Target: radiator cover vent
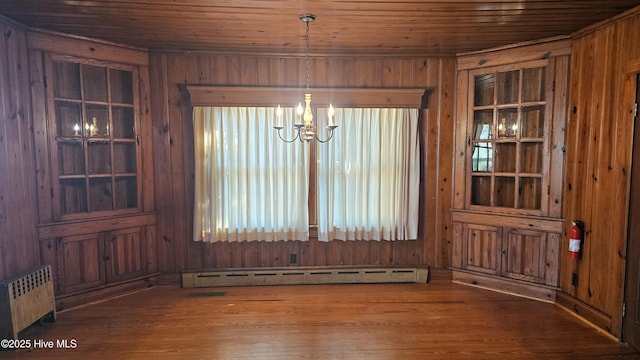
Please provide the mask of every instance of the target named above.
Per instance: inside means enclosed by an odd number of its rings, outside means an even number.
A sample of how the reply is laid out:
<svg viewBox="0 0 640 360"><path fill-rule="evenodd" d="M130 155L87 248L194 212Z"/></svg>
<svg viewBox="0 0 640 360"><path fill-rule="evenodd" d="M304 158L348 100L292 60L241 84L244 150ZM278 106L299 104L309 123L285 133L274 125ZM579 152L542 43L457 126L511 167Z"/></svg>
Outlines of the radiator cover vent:
<svg viewBox="0 0 640 360"><path fill-rule="evenodd" d="M272 268L230 269L195 270L181 271L181 282L183 288L191 288L233 286L275 285L326 284L384 283L427 283L428 268L406 267L365 267L306 267Z"/></svg>
<svg viewBox="0 0 640 360"><path fill-rule="evenodd" d="M38 320L46 316L54 320L56 319L54 289L52 275L50 265L39 266L0 282L0 320L0 338L9 338L18 339L18 333Z"/></svg>

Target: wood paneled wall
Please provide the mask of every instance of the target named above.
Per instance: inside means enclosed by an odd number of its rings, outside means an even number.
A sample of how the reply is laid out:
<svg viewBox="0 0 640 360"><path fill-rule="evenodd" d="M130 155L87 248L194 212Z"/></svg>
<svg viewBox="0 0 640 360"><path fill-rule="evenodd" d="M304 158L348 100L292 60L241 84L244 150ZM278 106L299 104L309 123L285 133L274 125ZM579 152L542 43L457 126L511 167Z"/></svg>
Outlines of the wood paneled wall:
<svg viewBox="0 0 640 360"><path fill-rule="evenodd" d="M625 266L627 215L633 127L633 118L628 94L623 91L625 78L635 63L640 72L640 13L637 7L635 12L576 34L573 41L566 151L566 167L564 212L565 224L564 228L561 276L560 280L563 291L609 317L610 333L620 336ZM584 221L586 229L582 259L576 262L567 259L568 233L572 221L576 219ZM572 273L578 274L579 280L577 287L572 285Z"/></svg>
<svg viewBox="0 0 640 360"><path fill-rule="evenodd" d="M35 194L35 184L32 122L30 100L28 55L26 33L22 28L0 17L0 112L0 279L7 277L40 263L36 232L37 214L37 204Z"/></svg>
<svg viewBox="0 0 640 360"><path fill-rule="evenodd" d="M304 86L306 64L303 57L267 57L197 54L154 53L150 57L150 73L152 88L154 150L158 244L158 262L161 271L174 272L184 269L242 267L275 267L290 266L289 254L297 253L297 264L306 266L379 264L386 265L428 265L434 267L448 267L450 256L450 224L453 122L455 73L455 59L415 58L388 58L314 57L310 59L311 79L312 86L330 87L422 87L431 89L428 108L424 110L421 123L422 155L421 215L419 239L414 241L378 241L284 242L203 243L192 241L193 173L193 142L191 109L183 84L264 86Z"/></svg>

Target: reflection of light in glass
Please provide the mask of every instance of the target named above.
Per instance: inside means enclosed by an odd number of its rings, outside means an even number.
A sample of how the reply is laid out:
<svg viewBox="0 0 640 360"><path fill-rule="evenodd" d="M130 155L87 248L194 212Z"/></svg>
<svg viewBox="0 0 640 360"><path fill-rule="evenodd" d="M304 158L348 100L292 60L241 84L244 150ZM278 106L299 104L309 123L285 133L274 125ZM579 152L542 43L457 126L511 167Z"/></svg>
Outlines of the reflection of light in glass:
<svg viewBox="0 0 640 360"><path fill-rule="evenodd" d="M517 135L517 130L518 128L517 123L513 123L510 128L511 132L510 136L512 137L516 137Z"/></svg>
<svg viewBox="0 0 640 360"><path fill-rule="evenodd" d="M92 118L92 123L89 127L90 135L93 136L97 136L98 134L97 118L95 116L93 117Z"/></svg>
<svg viewBox="0 0 640 360"><path fill-rule="evenodd" d="M504 118L502 118L500 123L498 127L498 136L500 137L504 137L506 134L506 119Z"/></svg>
<svg viewBox="0 0 640 360"><path fill-rule="evenodd" d="M74 132L74 136L79 136L79 134L80 126L76 123L73 128Z"/></svg>

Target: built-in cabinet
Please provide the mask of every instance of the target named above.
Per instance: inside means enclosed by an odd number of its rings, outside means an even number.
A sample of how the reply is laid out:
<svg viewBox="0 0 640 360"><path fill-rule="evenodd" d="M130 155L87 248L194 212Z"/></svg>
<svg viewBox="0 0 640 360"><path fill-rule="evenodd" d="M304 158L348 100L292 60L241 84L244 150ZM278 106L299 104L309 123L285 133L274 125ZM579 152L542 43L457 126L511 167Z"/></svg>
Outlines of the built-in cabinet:
<svg viewBox="0 0 640 360"><path fill-rule="evenodd" d="M547 239L548 234L544 232L463 223L463 233L462 238L463 244L462 265L463 269L538 283L552 282L548 285L557 285L554 276L546 276L555 269L551 267L557 254L557 244Z"/></svg>
<svg viewBox="0 0 640 360"><path fill-rule="evenodd" d="M142 277L152 272L155 266L154 225L154 215L148 214L129 217L125 219L112 218L111 221L121 221L122 225L113 225L109 222L92 225L85 223L62 223L43 227L40 233L46 238L40 241L41 253L44 262L52 265L56 295L61 295L75 293L103 287ZM74 227L89 226L86 232Z"/></svg>
<svg viewBox="0 0 640 360"><path fill-rule="evenodd" d="M491 276L495 279L502 280L515 280L521 285L545 285L543 293L552 295L551 290L558 286L558 275L560 235L562 223L556 219L538 218L533 222L531 218L522 216L512 216L498 217L491 214L468 211L453 211L454 248L453 265L455 269L469 272L464 277L458 274L458 278L472 279L474 274ZM494 281L497 285L501 281Z"/></svg>
<svg viewBox="0 0 640 360"><path fill-rule="evenodd" d="M38 230L42 263L52 265L56 297L65 297L146 278L156 272L155 219L153 204L152 160L148 95L148 62L146 53L104 44L92 43L60 37L53 39L48 35L32 34L30 57L34 116L42 121L36 123L36 140L39 198L39 221ZM52 42L60 43L60 48L50 48Z"/></svg>
<svg viewBox="0 0 640 360"><path fill-rule="evenodd" d="M458 62L456 141L454 176L454 192L452 257L453 279L547 299L554 299L559 283L559 250L563 222L561 218L562 188L561 182L564 165L564 128L566 121L566 104L570 43L562 40L534 44L460 56Z"/></svg>

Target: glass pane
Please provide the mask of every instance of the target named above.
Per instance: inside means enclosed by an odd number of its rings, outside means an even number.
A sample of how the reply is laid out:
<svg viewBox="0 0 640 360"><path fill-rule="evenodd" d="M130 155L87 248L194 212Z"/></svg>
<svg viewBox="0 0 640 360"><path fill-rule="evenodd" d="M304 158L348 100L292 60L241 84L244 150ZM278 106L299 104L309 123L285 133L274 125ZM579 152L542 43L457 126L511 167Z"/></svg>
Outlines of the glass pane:
<svg viewBox="0 0 640 360"><path fill-rule="evenodd" d="M85 124L85 132L86 136L97 137L108 137L109 133L109 115L107 106L95 105L87 105L86 110L87 117L87 121Z"/></svg>
<svg viewBox="0 0 640 360"><path fill-rule="evenodd" d="M483 139L482 140L492 139L493 112L493 110L481 110L477 111L474 111L473 140Z"/></svg>
<svg viewBox="0 0 640 360"><path fill-rule="evenodd" d="M478 142L473 144L472 165L472 172L492 172L493 155L493 143L482 143Z"/></svg>
<svg viewBox="0 0 640 360"><path fill-rule="evenodd" d="M513 208L515 204L514 200L515 196L515 177L495 177L495 193L494 206L501 207L506 207Z"/></svg>
<svg viewBox="0 0 640 360"><path fill-rule="evenodd" d="M126 143L114 143L114 168L116 174L129 173L137 173L136 156L136 144L131 142Z"/></svg>
<svg viewBox="0 0 640 360"><path fill-rule="evenodd" d="M112 191L111 178L110 177L106 178L89 178L89 211L112 210L113 207L112 202Z"/></svg>
<svg viewBox="0 0 640 360"><path fill-rule="evenodd" d="M472 176L471 203L474 205L491 206L491 177L487 176Z"/></svg>
<svg viewBox="0 0 640 360"><path fill-rule="evenodd" d="M133 88L132 73L133 72L129 71L110 69L111 91L111 101L115 103L133 104Z"/></svg>
<svg viewBox="0 0 640 360"><path fill-rule="evenodd" d="M521 138L542 138L544 135L544 118L545 106L543 105L537 106L523 107L522 112L522 129Z"/></svg>
<svg viewBox="0 0 640 360"><path fill-rule="evenodd" d="M107 68L88 65L82 65L83 77L83 81L84 99L90 101L108 101L107 94L106 69Z"/></svg>
<svg viewBox="0 0 640 360"><path fill-rule="evenodd" d="M58 142L58 153L59 175L81 175L85 173L83 141L68 141L66 142Z"/></svg>
<svg viewBox="0 0 640 360"><path fill-rule="evenodd" d="M517 156L516 143L512 142L507 143L500 143L496 144L496 163L495 172L502 172L515 173L516 169L516 162Z"/></svg>
<svg viewBox="0 0 640 360"><path fill-rule="evenodd" d="M522 143L521 146L522 150L521 167L521 172L526 173L542 173L542 162L543 148L542 143Z"/></svg>
<svg viewBox="0 0 640 360"><path fill-rule="evenodd" d="M57 135L63 137L78 137L82 136L82 115L80 103L73 103L61 101L56 101L55 104L56 117Z"/></svg>
<svg viewBox="0 0 640 360"><path fill-rule="evenodd" d="M498 109L498 138L505 138L516 137L518 133L518 114L517 109L513 108L506 109Z"/></svg>
<svg viewBox="0 0 640 360"><path fill-rule="evenodd" d="M519 73L518 69L513 71L497 73L497 104L513 104L518 103L519 81Z"/></svg>
<svg viewBox="0 0 640 360"><path fill-rule="evenodd" d="M60 179L60 200L61 212L64 214L68 214L82 212L87 212L86 190L84 177L81 179Z"/></svg>
<svg viewBox="0 0 640 360"><path fill-rule="evenodd" d="M94 141L88 141L88 174L111 174L111 164L110 147L108 142L102 141L98 142Z"/></svg>
<svg viewBox="0 0 640 360"><path fill-rule="evenodd" d="M112 106L113 122L113 138L126 138L131 139L135 138L135 129L134 112L132 107L126 107Z"/></svg>
<svg viewBox="0 0 640 360"><path fill-rule="evenodd" d="M60 61L53 61L54 78L53 85L56 123L58 170L62 213L67 214L129 208L138 206L137 175L138 168L134 102L134 71L114 69L94 64L83 64ZM114 170L119 177L113 177Z"/></svg>
<svg viewBox="0 0 640 360"><path fill-rule="evenodd" d="M541 178L520 178L520 184L519 201L518 208L529 209L541 209Z"/></svg>
<svg viewBox="0 0 640 360"><path fill-rule="evenodd" d="M545 85L545 80L546 68L542 67L541 68L523 69L523 77L522 102L531 102L544 101Z"/></svg>
<svg viewBox="0 0 640 360"><path fill-rule="evenodd" d="M137 178L134 176L129 176L127 177L116 177L115 181L116 193L115 191L116 201L116 209L137 208Z"/></svg>
<svg viewBox="0 0 640 360"><path fill-rule="evenodd" d="M475 76L474 81L474 106L490 105L494 105L495 79L495 74L488 74L484 75Z"/></svg>
<svg viewBox="0 0 640 360"><path fill-rule="evenodd" d="M54 80L54 96L56 97L72 99L81 99L80 88L80 81L79 64L66 62L53 62Z"/></svg>

